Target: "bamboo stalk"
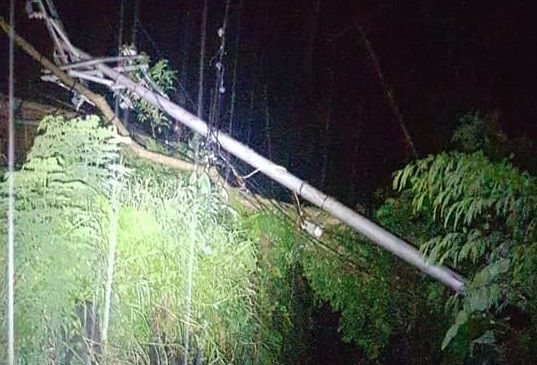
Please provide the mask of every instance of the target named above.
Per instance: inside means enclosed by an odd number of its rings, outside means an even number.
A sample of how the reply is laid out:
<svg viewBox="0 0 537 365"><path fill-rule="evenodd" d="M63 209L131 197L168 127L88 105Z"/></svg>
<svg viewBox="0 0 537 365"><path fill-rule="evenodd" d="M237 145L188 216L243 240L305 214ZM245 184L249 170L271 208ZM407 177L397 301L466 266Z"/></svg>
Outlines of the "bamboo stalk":
<svg viewBox="0 0 537 365"><path fill-rule="evenodd" d="M8 35L10 36L8 61L9 63L9 89L8 93L9 97L8 116L8 150L7 154L8 166L8 173L7 177L8 193L7 228L7 240L6 244L7 248L6 273L6 296L5 319L6 323L7 355L6 363L9 365L15 365L15 330L14 326L15 322L14 304L15 290L15 262L14 258L15 244L15 205L14 182L15 144L14 132L15 134L14 111L15 107L14 102L14 48L15 0L10 0L10 23L12 27L9 28Z"/></svg>
<svg viewBox="0 0 537 365"><path fill-rule="evenodd" d="M200 119L203 114L204 80L204 74L206 46L206 28L207 22L208 4L208 0L204 0L204 4L202 16L201 35L200 57L199 62L198 98L197 103L197 115Z"/></svg>
<svg viewBox="0 0 537 365"><path fill-rule="evenodd" d="M117 234L118 226L118 188L119 181L117 181L123 177L116 175L111 180L112 189L110 199L111 200L109 210L108 247L108 251L105 282L105 300L103 312L102 335L101 339L103 346L103 355L106 360L108 353L108 333L110 318L111 299L112 293L112 288L115 264L116 256Z"/></svg>

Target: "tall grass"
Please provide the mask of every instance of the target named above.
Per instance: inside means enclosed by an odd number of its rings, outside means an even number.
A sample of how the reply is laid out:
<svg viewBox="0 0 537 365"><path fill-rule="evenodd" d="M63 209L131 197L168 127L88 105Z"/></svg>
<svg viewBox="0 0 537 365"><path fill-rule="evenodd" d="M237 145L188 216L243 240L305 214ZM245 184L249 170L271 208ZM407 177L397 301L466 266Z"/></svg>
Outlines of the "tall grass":
<svg viewBox="0 0 537 365"><path fill-rule="evenodd" d="M93 361L103 364L168 364L199 359L208 364L274 364L279 359L283 343L290 333L289 313L291 252L294 237L288 227L267 214L247 216L230 207L222 191L214 187L205 174L188 176L140 162L127 155L125 165L119 163L122 152L113 130L103 127L97 117L66 121L51 117L43 121L33 148L21 170L15 172L17 209L15 242L17 246L15 291L16 335L18 363L80 364ZM188 334L190 341L189 357L185 359L184 342ZM5 184L2 185L1 205L6 203ZM189 260L191 264L191 281L188 274ZM5 258L2 254L0 264L4 264ZM193 288L189 297L187 287Z"/></svg>
<svg viewBox="0 0 537 365"><path fill-rule="evenodd" d="M205 177L187 180L168 174L153 174L147 170L135 174L129 179L121 195L122 206L119 212L119 228L117 250L117 263L114 281L114 300L111 307L110 342L121 343L129 352L119 351L118 356L132 357L132 349L140 349L139 357L150 352L142 350L154 343L160 358L181 358L186 327L191 328L192 348L198 350L210 363L244 363L238 358L255 356L257 343L253 342L257 319L255 315L255 292L252 281L256 267L256 245L240 227L233 210L226 206ZM194 254L192 280L191 316L187 317L187 299L189 247L192 243Z"/></svg>

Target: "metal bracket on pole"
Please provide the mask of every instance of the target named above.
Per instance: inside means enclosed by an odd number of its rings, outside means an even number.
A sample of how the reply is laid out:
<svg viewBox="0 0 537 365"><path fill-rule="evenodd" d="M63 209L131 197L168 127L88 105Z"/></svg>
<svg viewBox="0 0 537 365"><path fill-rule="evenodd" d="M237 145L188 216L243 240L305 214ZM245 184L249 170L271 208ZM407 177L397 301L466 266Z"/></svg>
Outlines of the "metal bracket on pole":
<svg viewBox="0 0 537 365"><path fill-rule="evenodd" d="M215 137L222 148L250 165L270 178L279 183L330 214L383 248L417 268L426 274L431 276L457 292L464 292L464 278L446 266L430 264L415 247L331 197L318 190L289 172L223 132L219 132ZM60 54L67 53L69 60L62 65L64 66L77 61L81 67L74 65L69 68L70 72L83 72L73 75L84 80L93 81L89 76L99 78L101 82L107 80L113 82L109 86L116 96L122 98L123 102L131 102L131 98L140 98L146 101L199 134L206 137L209 133L208 125L201 119L171 101L162 91L157 89L152 81L147 75L136 81L115 69L92 58L87 54L72 46L63 31L51 0L44 0L52 11L48 13L39 13L37 17L45 19L48 28L52 27L56 33L51 33L52 38L60 49ZM136 52L132 49L126 49L122 56L135 56ZM44 8L42 0L29 0L29 2ZM121 67L132 66L132 61L125 60ZM59 43L56 38L62 38ZM119 92L118 87L123 88ZM49 27L49 23L54 24Z"/></svg>
<svg viewBox="0 0 537 365"><path fill-rule="evenodd" d="M133 108L132 98L137 96L127 91L124 87L116 85L115 80L105 76L94 67L98 64L114 63L118 66L113 67L117 72L128 74L135 72L139 74L143 86L156 92L163 97L167 97L165 93L160 89L147 73L149 66L144 61L144 56L137 54L135 47L123 47L118 57L92 58L77 49L72 44L67 36L52 0L28 0L26 4L26 12L30 18L43 20L54 43L53 60L59 68L67 72L70 76L79 80L83 84L87 86L87 82L94 82L112 88L116 97L121 99L120 108ZM85 103L93 104L82 96L77 94L69 87L60 82L44 69L41 80L55 83L73 93L72 102L77 110Z"/></svg>

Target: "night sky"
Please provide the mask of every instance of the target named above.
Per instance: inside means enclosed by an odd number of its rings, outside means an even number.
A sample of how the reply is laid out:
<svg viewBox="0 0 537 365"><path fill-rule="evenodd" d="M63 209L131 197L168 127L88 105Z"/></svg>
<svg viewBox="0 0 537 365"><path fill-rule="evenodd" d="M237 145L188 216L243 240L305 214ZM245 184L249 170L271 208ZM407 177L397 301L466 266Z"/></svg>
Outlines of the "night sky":
<svg viewBox="0 0 537 365"><path fill-rule="evenodd" d="M391 173L413 157L405 146L403 135L386 97L360 32L364 31L378 58L385 80L391 89L420 157L445 149L458 117L467 112L476 110L497 115L503 131L513 137L524 135L537 139L537 54L537 33L534 26L537 7L533 1L391 1L322 0L316 17L317 0L301 1L244 1L239 15L240 0L232 0L227 37L225 92L220 128L227 130L232 72L235 52L238 60L237 104L233 135L292 171L350 204L366 201L376 189L387 184ZM136 35L137 47L155 58L167 58L178 71L187 96L178 94L171 97L193 112L189 98L196 102L199 46L202 0L140 0L139 19ZM119 1L57 1L55 3L72 43L93 55L110 55L116 52L119 23ZM39 83L37 68L26 55L16 52L16 95L42 100L43 94L57 94L57 86ZM207 45L206 85L207 105L215 77L214 62L210 62L220 44L216 32L222 23L225 1L209 1ZM42 22L27 19L23 1L17 1L17 30L41 51L50 56L51 42ZM127 41L132 39L134 0L125 0L124 36ZM2 91L7 92L7 65L5 56L2 62ZM7 37L1 36L0 43L2 53L7 55ZM0 5L2 15L7 16L6 1Z"/></svg>

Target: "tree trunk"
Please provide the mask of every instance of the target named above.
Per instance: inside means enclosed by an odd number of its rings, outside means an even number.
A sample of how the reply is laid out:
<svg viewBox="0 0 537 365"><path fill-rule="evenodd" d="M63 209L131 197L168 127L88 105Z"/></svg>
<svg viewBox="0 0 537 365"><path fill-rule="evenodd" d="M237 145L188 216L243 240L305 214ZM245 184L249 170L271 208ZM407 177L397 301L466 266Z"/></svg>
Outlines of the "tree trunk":
<svg viewBox="0 0 537 365"><path fill-rule="evenodd" d="M252 128L252 121L254 120L255 116L255 87L253 84L252 87L250 97L249 110L247 122L248 124L247 128L248 127L246 135L246 145L250 145L251 136Z"/></svg>
<svg viewBox="0 0 537 365"><path fill-rule="evenodd" d="M190 56L191 31L192 27L192 22L191 1L188 1L186 5L187 6L186 17L186 24L184 32L184 39L182 49L183 50L182 55L182 63L180 75L180 82L184 85L188 85L188 72Z"/></svg>
<svg viewBox="0 0 537 365"><path fill-rule="evenodd" d="M122 44L123 46L123 39L124 17L124 1L126 0L120 0L119 22L118 37L118 41L117 45L118 49L118 56L120 56L121 50ZM119 115L120 110L119 105L119 98L116 98L115 103L115 115Z"/></svg>
<svg viewBox="0 0 537 365"><path fill-rule="evenodd" d="M313 55L316 37L318 27L319 19L320 14L321 0L316 0L315 5L314 11L312 15L309 35L304 62L305 62L304 67L309 77L313 72Z"/></svg>
<svg viewBox="0 0 537 365"><path fill-rule="evenodd" d="M134 0L134 4L133 19L132 27L131 42L132 44L136 49L137 41L138 26L139 16L140 0Z"/></svg>
<svg viewBox="0 0 537 365"><path fill-rule="evenodd" d="M207 22L208 4L208 0L204 0L204 4L202 12L201 37L200 46L199 68L198 85L197 108L197 112L196 114L198 118L203 119L204 109L204 73L205 65L206 43L206 30ZM199 149L201 141L201 136L194 132L193 140L195 159L195 164L197 165L199 158Z"/></svg>

